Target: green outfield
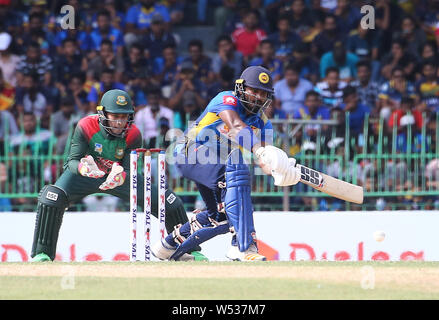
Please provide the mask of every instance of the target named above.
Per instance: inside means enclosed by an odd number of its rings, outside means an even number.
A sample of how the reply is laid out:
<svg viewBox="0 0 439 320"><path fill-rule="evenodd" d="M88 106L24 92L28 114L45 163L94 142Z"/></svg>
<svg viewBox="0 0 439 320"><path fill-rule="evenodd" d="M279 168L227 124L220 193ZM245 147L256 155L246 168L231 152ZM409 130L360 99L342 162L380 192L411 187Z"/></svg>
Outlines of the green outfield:
<svg viewBox="0 0 439 320"><path fill-rule="evenodd" d="M53 263L0 263L0 299L137 299L188 300L197 299L201 300L218 299L224 300L293 299L439 299L439 263L433 262L269 262L254 263L214 262L173 263L165 262L134 263L124 262L69 263L55 262Z"/></svg>

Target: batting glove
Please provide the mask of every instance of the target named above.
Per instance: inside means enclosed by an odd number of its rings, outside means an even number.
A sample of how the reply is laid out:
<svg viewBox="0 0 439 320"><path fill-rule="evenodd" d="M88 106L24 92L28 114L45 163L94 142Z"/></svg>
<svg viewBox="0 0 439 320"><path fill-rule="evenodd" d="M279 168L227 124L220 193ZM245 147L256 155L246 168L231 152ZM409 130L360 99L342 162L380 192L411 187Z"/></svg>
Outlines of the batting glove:
<svg viewBox="0 0 439 320"><path fill-rule="evenodd" d="M287 186L296 185L300 180L301 173L299 168L295 167L297 161L293 158L289 158L288 161L289 161L289 165L288 170L284 173L279 173L275 171L272 171L272 176L274 179L274 185L279 186Z"/></svg>
<svg viewBox="0 0 439 320"><path fill-rule="evenodd" d="M124 172L124 170L122 166L121 166L117 163L113 163L112 169L105 182L102 183L99 188L101 190L105 190L112 189L123 184L125 180L126 176L126 172Z"/></svg>
<svg viewBox="0 0 439 320"><path fill-rule="evenodd" d="M279 174L284 174L289 168L289 162L287 154L282 150L273 146L269 145L267 146L258 148L255 153L256 157L260 160L263 165L268 166L271 170L272 173L274 171Z"/></svg>
<svg viewBox="0 0 439 320"><path fill-rule="evenodd" d="M78 166L78 171L82 176L94 178L100 178L104 176L105 172L100 170L91 155L88 155L88 156L81 159Z"/></svg>

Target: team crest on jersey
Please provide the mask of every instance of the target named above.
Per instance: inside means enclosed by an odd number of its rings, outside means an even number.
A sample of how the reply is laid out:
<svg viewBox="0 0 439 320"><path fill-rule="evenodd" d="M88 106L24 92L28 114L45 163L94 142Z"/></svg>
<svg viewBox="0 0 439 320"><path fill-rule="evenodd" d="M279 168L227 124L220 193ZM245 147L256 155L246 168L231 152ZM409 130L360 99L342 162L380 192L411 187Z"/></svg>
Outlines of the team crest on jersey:
<svg viewBox="0 0 439 320"><path fill-rule="evenodd" d="M126 105L128 103L125 96L117 96L116 103L116 104L121 105Z"/></svg>
<svg viewBox="0 0 439 320"><path fill-rule="evenodd" d="M122 148L117 148L116 151L115 157L118 159L122 159L124 155L124 149Z"/></svg>
<svg viewBox="0 0 439 320"><path fill-rule="evenodd" d="M228 105L237 106L237 101L236 97L230 96L223 96L223 104Z"/></svg>
<svg viewBox="0 0 439 320"><path fill-rule="evenodd" d="M96 143L95 142L95 147L94 151L100 154L102 154L103 150L103 148L102 144Z"/></svg>

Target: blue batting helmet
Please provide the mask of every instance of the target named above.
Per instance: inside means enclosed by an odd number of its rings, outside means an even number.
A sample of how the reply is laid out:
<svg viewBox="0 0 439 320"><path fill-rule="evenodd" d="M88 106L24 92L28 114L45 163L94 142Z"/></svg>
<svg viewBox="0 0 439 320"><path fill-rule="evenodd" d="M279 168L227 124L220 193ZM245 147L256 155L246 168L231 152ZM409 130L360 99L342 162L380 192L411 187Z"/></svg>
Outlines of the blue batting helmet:
<svg viewBox="0 0 439 320"><path fill-rule="evenodd" d="M273 84L271 74L269 70L261 66L250 66L243 71L240 78L235 81L235 94L243 104L247 111L251 113L258 113L268 108L272 101L272 97L274 93ZM253 95L247 92L244 92L246 87L249 87L255 89L259 89L267 92L267 98L262 103ZM253 96L252 102L248 99Z"/></svg>

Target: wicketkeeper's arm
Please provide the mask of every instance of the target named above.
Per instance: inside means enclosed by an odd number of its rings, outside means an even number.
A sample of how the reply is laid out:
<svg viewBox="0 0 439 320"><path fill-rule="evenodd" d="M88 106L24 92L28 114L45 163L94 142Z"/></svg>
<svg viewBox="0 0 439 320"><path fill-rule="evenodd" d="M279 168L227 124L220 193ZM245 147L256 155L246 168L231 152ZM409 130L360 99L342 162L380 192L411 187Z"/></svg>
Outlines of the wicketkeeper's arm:
<svg viewBox="0 0 439 320"><path fill-rule="evenodd" d="M85 157L87 153L88 149L88 143L80 127L78 125L75 129L71 142L69 153L65 164L63 169L68 169L75 174L79 174L78 168L81 158Z"/></svg>

